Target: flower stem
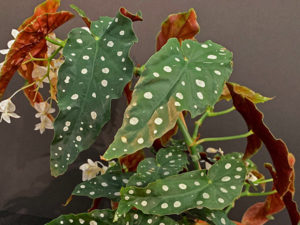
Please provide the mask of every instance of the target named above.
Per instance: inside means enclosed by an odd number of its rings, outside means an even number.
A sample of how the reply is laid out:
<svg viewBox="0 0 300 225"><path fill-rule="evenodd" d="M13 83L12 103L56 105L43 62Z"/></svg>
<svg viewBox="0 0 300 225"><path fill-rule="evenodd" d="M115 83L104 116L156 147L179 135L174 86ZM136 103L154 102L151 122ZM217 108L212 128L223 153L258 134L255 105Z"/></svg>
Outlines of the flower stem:
<svg viewBox="0 0 300 225"><path fill-rule="evenodd" d="M37 83L35 82L33 82L29 84L22 87L13 93L9 98L10 99L11 99L17 94L21 91L30 87L34 85L35 84Z"/></svg>
<svg viewBox="0 0 300 225"><path fill-rule="evenodd" d="M220 137L205 138L201 139L194 143L193 142L191 146L195 146L205 142L220 141L232 140L237 139L244 138L249 136L253 134L253 132L251 129L250 131L244 134L236 135L234 136Z"/></svg>
<svg viewBox="0 0 300 225"><path fill-rule="evenodd" d="M189 132L185 123L185 121L182 113L181 113L179 118L177 121L178 126L182 133L184 137L184 138L189 150L191 158L194 164L195 168L200 170L201 168L199 161L199 155L197 151L196 146L189 147L193 142L193 140L189 133Z"/></svg>

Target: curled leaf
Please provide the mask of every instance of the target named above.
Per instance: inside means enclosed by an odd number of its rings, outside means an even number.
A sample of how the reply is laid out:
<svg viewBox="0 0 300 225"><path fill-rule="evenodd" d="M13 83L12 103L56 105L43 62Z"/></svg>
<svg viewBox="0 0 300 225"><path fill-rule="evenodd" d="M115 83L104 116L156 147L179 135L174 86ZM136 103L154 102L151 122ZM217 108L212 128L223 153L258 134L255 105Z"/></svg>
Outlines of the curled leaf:
<svg viewBox="0 0 300 225"><path fill-rule="evenodd" d="M169 15L169 17L162 23L161 30L158 35L157 38L156 49L157 51L161 49L161 47L167 43L168 39L175 37L181 44L181 41L188 39L193 39L196 34L200 31L200 27L197 21L197 17L196 13L194 9L191 9L187 12Z"/></svg>
<svg viewBox="0 0 300 225"><path fill-rule="evenodd" d="M42 3L35 8L33 16L30 16L32 17L26 19L18 29L19 31L23 30L26 26L36 19L39 16L48 13L55 13L59 7L60 5L60 0L46 0L46 1Z"/></svg>
<svg viewBox="0 0 300 225"><path fill-rule="evenodd" d="M231 94L233 101L233 103L239 113L242 115L248 126L249 130L252 130L262 141L265 145L271 157L275 167L278 177L278 181L276 189L281 196L285 194L287 191L291 181L292 169L288 161L288 151L287 147L283 141L274 137L263 121L263 115L256 107L254 103L247 98L240 94L235 92L232 84L227 83L228 88Z"/></svg>
<svg viewBox="0 0 300 225"><path fill-rule="evenodd" d="M39 53L41 49L46 45L45 37L50 33L54 31L55 29L69 20L73 17L73 14L65 11L56 13L46 14L39 16L21 31L18 35L10 50L5 59L4 64L1 70L0 85L0 97L2 97L5 91L7 86L14 74L20 67L23 62L27 59L29 59L29 52L34 57Z"/></svg>
<svg viewBox="0 0 300 225"><path fill-rule="evenodd" d="M263 114L256 108L255 104L245 97L235 92L233 86L227 82L227 85L233 100L233 104L243 117L247 124L249 129L251 129L254 133L265 145L270 155L274 165L276 171L274 171L268 167L273 177L274 181L274 186L278 193L278 198L284 201L285 205L288 206L289 215L293 224L298 224L294 221L299 221L300 216L299 215L296 204L292 200L293 193L294 189L294 158L290 152L289 154L287 147L284 142L280 139L276 139L272 134L263 121ZM259 211L260 207L265 207L261 204L253 207L252 211Z"/></svg>
<svg viewBox="0 0 300 225"><path fill-rule="evenodd" d="M75 10L85 23L86 24L89 29L91 25L91 20L89 19L84 11L75 5L73 4L71 4L70 7Z"/></svg>
<svg viewBox="0 0 300 225"><path fill-rule="evenodd" d="M131 13L126 9L124 8L120 8L120 13L129 18L134 22L137 21L143 21L142 15L140 11L135 14L135 15Z"/></svg>
<svg viewBox="0 0 300 225"><path fill-rule="evenodd" d="M255 92L249 88L245 86L239 85L240 84L230 82L233 88L235 93L239 94L248 99L252 102L256 104L259 103L263 103L267 101L274 99L272 98L266 97L261 95L261 94ZM232 98L229 90L227 86L225 84L223 90L221 97L220 96L220 100L224 99L228 101L230 101Z"/></svg>

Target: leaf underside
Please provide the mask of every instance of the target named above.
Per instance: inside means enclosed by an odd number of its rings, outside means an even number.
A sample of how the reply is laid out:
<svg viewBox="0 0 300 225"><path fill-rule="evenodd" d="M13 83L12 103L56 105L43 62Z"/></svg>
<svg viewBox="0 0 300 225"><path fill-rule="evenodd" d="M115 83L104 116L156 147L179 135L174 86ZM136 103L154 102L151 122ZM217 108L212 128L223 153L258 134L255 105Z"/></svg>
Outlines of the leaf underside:
<svg viewBox="0 0 300 225"><path fill-rule="evenodd" d="M137 40L133 32L131 20L119 13L115 18L104 17L91 24L91 34L85 30L77 28L71 31L63 53L65 57L65 62L61 67L59 71L58 92L58 104L60 112L54 124L55 134L51 147L51 172L54 177L63 174L67 169L68 165L72 163L77 157L80 152L90 147L97 137L101 129L110 118L111 100L121 97L124 86L132 79L133 64L128 55L131 47Z"/></svg>
<svg viewBox="0 0 300 225"><path fill-rule="evenodd" d="M4 64L1 70L0 85L0 98L2 97L5 91L7 86L14 74L19 68L26 59L29 59L29 53L34 57L39 54L41 50L45 47L46 43L45 38L48 34L52 32L57 28L72 18L74 14L64 11L60 12L54 13L47 13L39 16L22 30L18 35L15 40L10 50L6 56Z"/></svg>
<svg viewBox="0 0 300 225"><path fill-rule="evenodd" d="M114 211L105 209L103 210L95 210L89 213L83 213L75 215L76 214L63 215L57 218L46 224L47 225L104 225L113 225L111 224L120 225L135 225L142 224L161 225L179 225L177 222L168 217L158 217L154 215L145 215L138 211L132 211L125 216L121 218L117 221L113 223L114 215Z"/></svg>
<svg viewBox="0 0 300 225"><path fill-rule="evenodd" d="M210 41L200 43L190 40L185 40L181 46L177 39L173 38L168 41L161 50L153 55L145 65L145 69L135 87L130 105L126 108L122 126L117 133L113 142L104 155L105 159L109 160L113 158L117 158L125 154L130 154L142 148L150 147L155 139L159 138L174 127L180 112L186 110L194 117L200 114L209 106L213 106L218 100L221 94L225 82L229 77L232 71L231 61L232 57L231 52L219 45Z"/></svg>
<svg viewBox="0 0 300 225"><path fill-rule="evenodd" d="M117 212L117 216L122 215L128 211L132 206L147 214L164 215L179 214L189 209L199 207L204 207L215 210L219 210L224 208L227 206L239 196L241 192L246 173L246 169L242 160L229 154L225 156L211 167L206 176L206 170L201 170L188 172L178 175L171 176L154 182L143 188L133 186L124 188L121 191L121 200Z"/></svg>
<svg viewBox="0 0 300 225"><path fill-rule="evenodd" d="M196 13L194 9L191 9L187 12L169 15L169 17L162 23L161 30L157 36L157 40L156 47L157 50L160 50L162 46L166 44L169 39L174 37L178 39L180 42L187 39L193 39L196 34L200 31L200 27L197 21L197 17Z"/></svg>

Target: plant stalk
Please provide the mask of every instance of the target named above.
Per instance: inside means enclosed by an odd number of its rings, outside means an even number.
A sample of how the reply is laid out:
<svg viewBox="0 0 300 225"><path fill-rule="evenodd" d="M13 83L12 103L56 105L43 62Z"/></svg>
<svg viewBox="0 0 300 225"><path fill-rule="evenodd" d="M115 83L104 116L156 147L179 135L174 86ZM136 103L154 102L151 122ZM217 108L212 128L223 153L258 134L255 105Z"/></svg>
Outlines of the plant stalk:
<svg viewBox="0 0 300 225"><path fill-rule="evenodd" d="M193 142L191 146L195 146L205 142L220 141L232 140L237 139L244 138L249 136L253 134L253 132L251 129L250 131L244 134L231 136L223 137L217 137L205 138L201 139L194 143Z"/></svg>
<svg viewBox="0 0 300 225"><path fill-rule="evenodd" d="M187 145L193 162L196 169L200 170L201 168L199 160L199 155L197 151L196 146L190 147L189 147L193 142L193 140L189 133L182 113L181 113L179 118L177 121L178 126L182 133L184 137L185 141Z"/></svg>

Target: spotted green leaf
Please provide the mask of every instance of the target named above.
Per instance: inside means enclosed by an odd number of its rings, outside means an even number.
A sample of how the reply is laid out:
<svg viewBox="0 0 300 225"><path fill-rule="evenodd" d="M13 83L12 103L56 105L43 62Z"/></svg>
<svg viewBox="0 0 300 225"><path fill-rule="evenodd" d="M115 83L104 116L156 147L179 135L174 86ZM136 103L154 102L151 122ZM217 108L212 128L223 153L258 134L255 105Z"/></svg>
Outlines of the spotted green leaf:
<svg viewBox="0 0 300 225"><path fill-rule="evenodd" d="M65 58L65 62L61 67L59 71L58 92L58 104L60 112L54 123L55 133L51 148L51 171L52 175L57 176L63 174L67 169L68 165L74 162L80 152L90 147L98 135L101 129L110 118L111 100L119 98L122 94L123 88L132 79L133 64L128 55L130 49L133 43L137 41L132 29L132 23L130 19L119 13L114 19L104 18L105 22L101 23L102 19L92 24L91 29L92 34L83 29L77 28L72 30L69 35L63 53Z"/></svg>
<svg viewBox="0 0 300 225"><path fill-rule="evenodd" d="M176 146L172 146L165 148L159 150L156 156L156 160L153 158L148 158L142 161L139 165L137 169L137 173L134 174L129 180L127 186L144 186L158 179L159 179L174 175L178 173L183 170L186 166L188 162L186 154L185 154L181 145Z"/></svg>
<svg viewBox="0 0 300 225"><path fill-rule="evenodd" d="M203 43L191 40L187 40L183 41L181 46L177 39L172 38L156 53L151 57L145 65L144 70L134 90L131 103L126 110L122 126L117 133L113 142L109 147L104 156L108 160L119 157L125 154L130 154L142 148L151 146L154 140L160 137L168 131L173 128L180 112L186 109L194 117L200 114L209 106L213 106L218 100L221 94L225 82L229 77L232 71L232 53L221 46L211 41L207 41Z"/></svg>
<svg viewBox="0 0 300 225"><path fill-rule="evenodd" d="M210 210L206 208L201 208L203 209L194 209L190 210L188 214L191 215L196 219L200 219L205 221L212 225L235 225L235 223L234 223L229 219L228 218L225 212L221 210Z"/></svg>
<svg viewBox="0 0 300 225"><path fill-rule="evenodd" d="M132 173L123 173L120 171L112 171L112 172L97 176L89 181L85 181L81 183L76 186L72 193L72 195L82 196L86 196L93 199L104 197L108 198L114 201L119 201L120 199L120 189L128 183L128 180Z"/></svg>
<svg viewBox="0 0 300 225"><path fill-rule="evenodd" d="M199 207L205 207L214 210L220 210L232 203L240 194L242 189L246 173L246 169L242 160L233 156L229 155L223 157L210 168L206 175L206 170L198 170L168 177L154 182L143 188L134 186L123 188L121 191L121 200L119 205L118 212L120 215L127 212L132 206L137 208L147 214L164 215L179 214L189 209Z"/></svg>
<svg viewBox="0 0 300 225"><path fill-rule="evenodd" d="M146 215L138 211L132 211L125 216L121 218L117 221L113 223L114 215L114 211L106 209L102 210L95 210L89 213L63 215L57 218L46 224L47 225L105 225L137 225L141 224L162 225L180 225L169 217L160 217L152 215Z"/></svg>

